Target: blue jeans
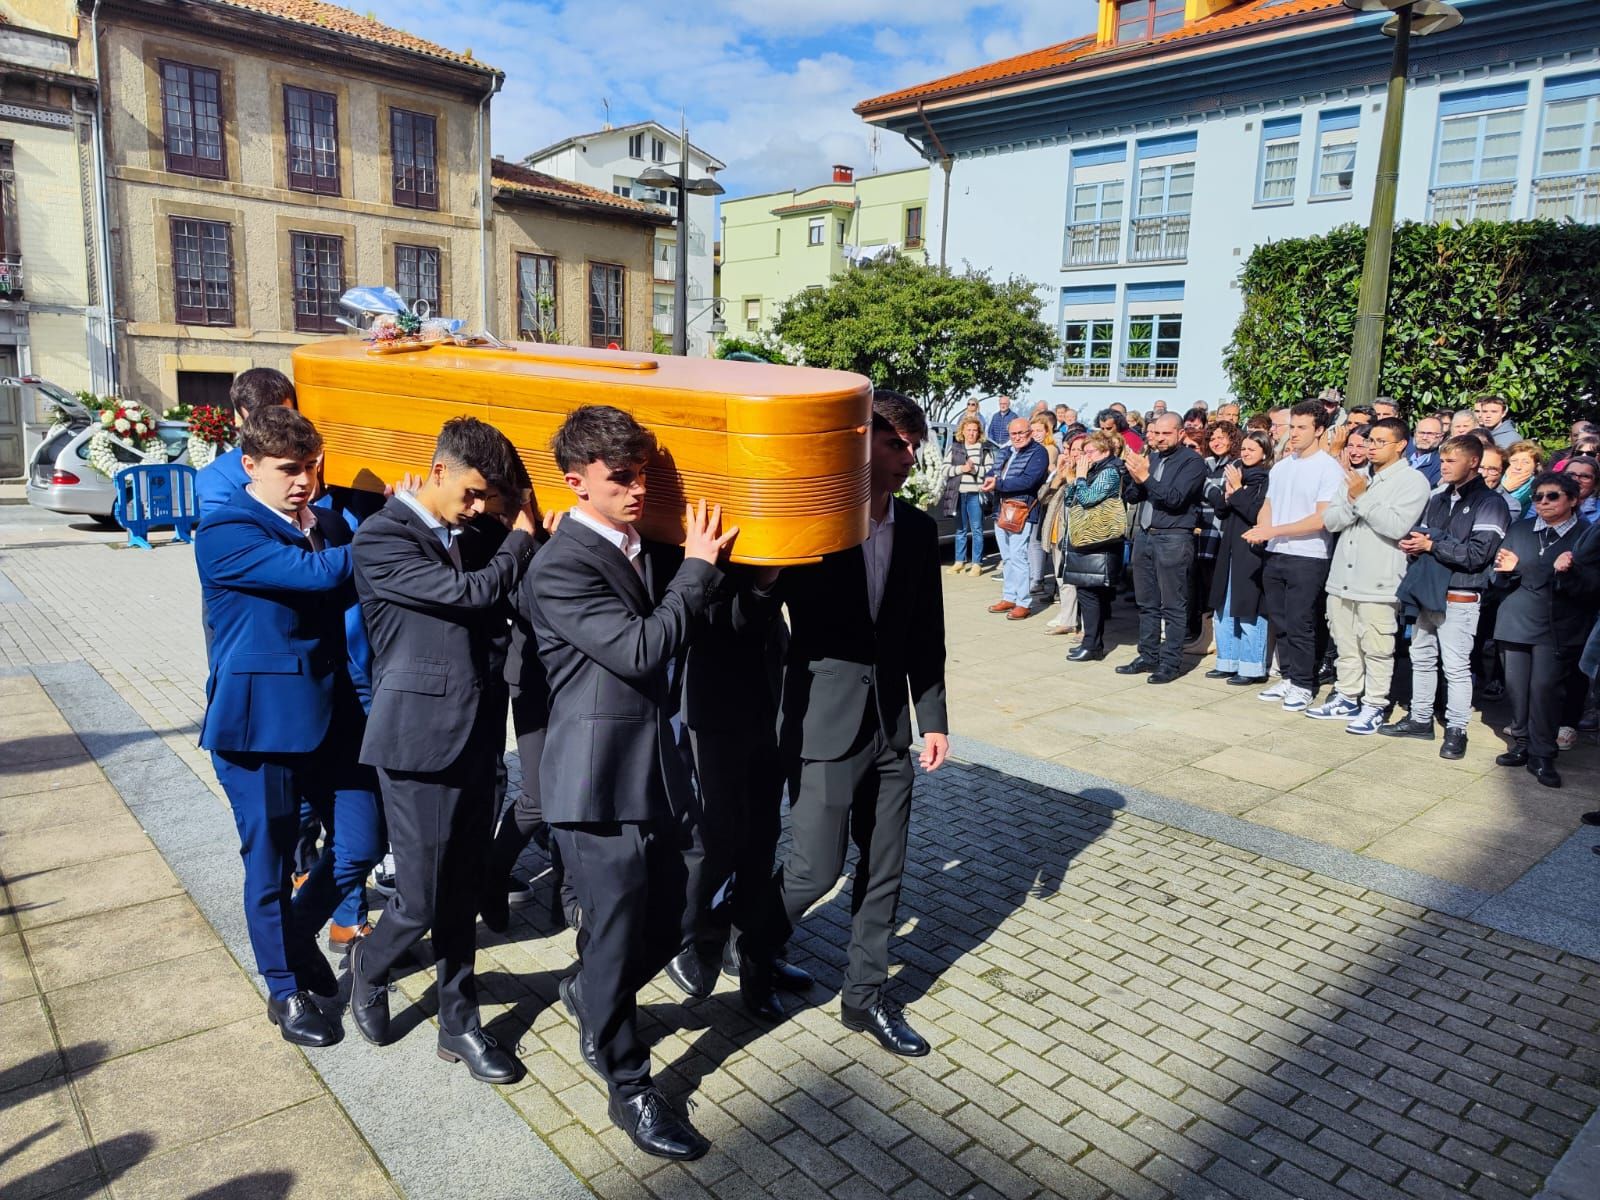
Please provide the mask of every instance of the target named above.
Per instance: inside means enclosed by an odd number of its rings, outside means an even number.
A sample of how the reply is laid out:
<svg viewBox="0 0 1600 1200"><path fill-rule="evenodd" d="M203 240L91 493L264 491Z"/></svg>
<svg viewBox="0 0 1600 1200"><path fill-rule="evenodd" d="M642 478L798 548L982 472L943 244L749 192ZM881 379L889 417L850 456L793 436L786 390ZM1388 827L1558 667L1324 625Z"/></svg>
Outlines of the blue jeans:
<svg viewBox="0 0 1600 1200"><path fill-rule="evenodd" d="M1029 545L1034 526L1034 522L1028 522L1019 533L1008 533L997 525L995 533L1002 562L1003 593L1002 599L1018 606L1027 607L1031 606L1031 583L1029 559Z"/></svg>
<svg viewBox="0 0 1600 1200"><path fill-rule="evenodd" d="M1216 670L1229 670L1247 677L1265 677L1267 673L1266 655L1267 623L1265 617L1259 617L1253 622L1240 622L1236 633L1236 624L1232 614L1232 594L1230 581L1223 605L1216 615L1214 626L1217 648Z"/></svg>
<svg viewBox="0 0 1600 1200"><path fill-rule="evenodd" d="M984 548L982 493L964 493L957 496L954 561L957 565L967 560L975 565L981 562Z"/></svg>

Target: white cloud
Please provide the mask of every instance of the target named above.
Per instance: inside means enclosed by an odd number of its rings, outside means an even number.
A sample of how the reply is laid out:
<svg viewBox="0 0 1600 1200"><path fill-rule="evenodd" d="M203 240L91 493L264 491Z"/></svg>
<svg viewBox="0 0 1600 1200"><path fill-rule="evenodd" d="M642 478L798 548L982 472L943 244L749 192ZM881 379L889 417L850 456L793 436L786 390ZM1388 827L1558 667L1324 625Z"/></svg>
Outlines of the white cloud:
<svg viewBox="0 0 1600 1200"><path fill-rule="evenodd" d="M507 72L505 88L494 104L493 151L513 160L571 134L601 127L608 99L613 124L652 117L675 127L680 104L687 110L691 139L729 164L722 178L731 195L809 186L824 179L834 161L870 169L874 131L851 111L862 99L1080 34L1093 25L1093 7L1080 0L1081 12L1063 13L1061 0L1026 0L1001 6L930 0L907 6L897 0L814 0L808 5L722 0L670 7L627 1L600 9L571 0L413 0L403 25L417 34L474 54ZM876 162L880 170L897 169L920 161L899 136L878 132Z"/></svg>

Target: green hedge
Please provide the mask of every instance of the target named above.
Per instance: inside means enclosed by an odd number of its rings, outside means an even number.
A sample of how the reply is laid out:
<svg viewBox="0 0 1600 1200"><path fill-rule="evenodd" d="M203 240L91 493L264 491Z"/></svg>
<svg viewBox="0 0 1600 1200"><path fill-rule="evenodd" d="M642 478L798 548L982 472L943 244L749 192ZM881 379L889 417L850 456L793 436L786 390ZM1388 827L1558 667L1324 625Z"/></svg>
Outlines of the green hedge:
<svg viewBox="0 0 1600 1200"><path fill-rule="evenodd" d="M1531 221L1455 225L1405 223L1396 228L1380 394L1396 398L1408 414L1460 408L1474 393L1491 390L1509 398L1512 417L1528 436L1564 440L1570 421L1593 414L1600 381L1600 228L1570 223ZM1364 249L1365 227L1348 225L1321 236L1266 243L1256 248L1241 273L1244 312L1223 357L1236 397L1252 410L1299 401L1346 382Z"/></svg>

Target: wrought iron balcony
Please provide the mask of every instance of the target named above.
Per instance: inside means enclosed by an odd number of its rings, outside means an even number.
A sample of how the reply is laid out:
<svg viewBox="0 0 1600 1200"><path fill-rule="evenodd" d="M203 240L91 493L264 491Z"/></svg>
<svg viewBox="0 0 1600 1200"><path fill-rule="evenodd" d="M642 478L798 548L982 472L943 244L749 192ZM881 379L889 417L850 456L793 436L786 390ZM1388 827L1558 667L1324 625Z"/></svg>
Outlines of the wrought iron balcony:
<svg viewBox="0 0 1600 1200"><path fill-rule="evenodd" d="M1124 360L1120 365L1119 379L1123 382L1156 382L1167 383L1176 381L1178 374L1178 363L1174 361Z"/></svg>
<svg viewBox="0 0 1600 1200"><path fill-rule="evenodd" d="M1533 186L1534 198L1534 217L1541 219L1570 219L1582 223L1600 223L1600 172L1586 174L1554 176L1535 179Z"/></svg>
<svg viewBox="0 0 1600 1200"><path fill-rule="evenodd" d="M1067 228L1066 251L1066 265L1071 266L1084 266L1116 263L1119 255L1121 228L1120 220L1070 223Z"/></svg>
<svg viewBox="0 0 1600 1200"><path fill-rule="evenodd" d="M0 254L0 296L17 296L23 293L23 282L22 259L20 254Z"/></svg>
<svg viewBox="0 0 1600 1200"><path fill-rule="evenodd" d="M1065 382L1086 382L1110 379L1111 363L1105 360L1097 361L1067 361L1058 365L1057 378Z"/></svg>
<svg viewBox="0 0 1600 1200"><path fill-rule="evenodd" d="M1515 182L1489 184L1474 184L1433 188L1430 193L1430 219L1437 223L1459 221L1464 223L1476 220L1489 220L1498 221L1510 219L1516 190Z"/></svg>
<svg viewBox="0 0 1600 1200"><path fill-rule="evenodd" d="M1186 213L1133 219L1130 234L1129 260L1133 262L1176 261L1186 260L1191 217Z"/></svg>

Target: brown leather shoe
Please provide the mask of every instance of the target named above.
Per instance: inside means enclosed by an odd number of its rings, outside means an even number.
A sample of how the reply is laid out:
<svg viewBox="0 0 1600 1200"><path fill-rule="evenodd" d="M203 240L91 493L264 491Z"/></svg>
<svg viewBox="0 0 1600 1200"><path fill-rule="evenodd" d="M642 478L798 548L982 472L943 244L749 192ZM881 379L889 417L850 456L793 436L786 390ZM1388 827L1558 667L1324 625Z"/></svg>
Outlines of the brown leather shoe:
<svg viewBox="0 0 1600 1200"><path fill-rule="evenodd" d="M336 954L346 954L356 942L370 935L373 927L370 923L364 922L358 926L348 927L330 922L327 943L327 947L330 952Z"/></svg>
<svg viewBox="0 0 1600 1200"><path fill-rule="evenodd" d="M991 613L1009 613L1018 606L1010 602L1002 600L988 607L987 611Z"/></svg>
<svg viewBox="0 0 1600 1200"><path fill-rule="evenodd" d="M1032 610L1025 606L1019 605L1013 607L1007 615L1009 620L1020 620L1028 618L1032 615Z"/></svg>

